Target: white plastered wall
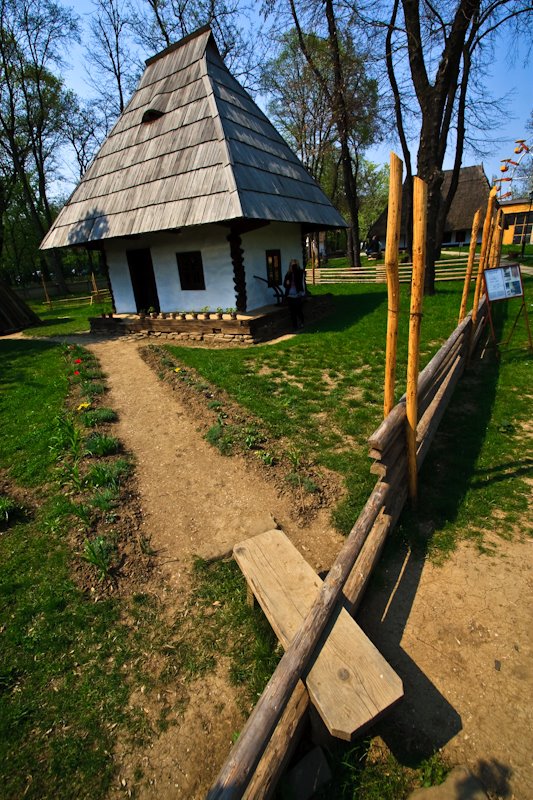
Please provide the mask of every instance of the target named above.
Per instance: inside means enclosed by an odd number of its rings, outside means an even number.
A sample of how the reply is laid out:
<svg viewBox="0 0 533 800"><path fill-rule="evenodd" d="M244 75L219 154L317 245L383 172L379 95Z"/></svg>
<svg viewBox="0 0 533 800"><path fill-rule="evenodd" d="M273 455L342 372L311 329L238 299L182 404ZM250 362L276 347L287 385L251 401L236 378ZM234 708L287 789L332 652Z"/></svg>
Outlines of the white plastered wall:
<svg viewBox="0 0 533 800"><path fill-rule="evenodd" d="M230 248L227 239L229 230L221 226L208 225L174 234L170 233L144 237L125 247L123 241L112 241L105 244L106 255L117 313L136 313L136 307L127 260L126 249L150 248L161 312L200 310L205 307L213 310L218 307L233 308L236 304ZM277 249L281 250L282 268L282 278L292 257L301 260L300 224L273 223L258 230L245 234L241 237L244 256L247 296L247 310L274 303L274 292L264 282L254 279L254 275L266 278L266 250ZM201 250L206 289L202 291L182 291L175 253Z"/></svg>
<svg viewBox="0 0 533 800"><path fill-rule="evenodd" d="M279 249L281 254L281 263L282 281L291 259L297 259L301 266L302 255L301 234L301 228L299 223L272 223L264 227L241 236L244 253L248 310L275 303L274 291L262 281L255 279L254 275L267 279L266 251Z"/></svg>

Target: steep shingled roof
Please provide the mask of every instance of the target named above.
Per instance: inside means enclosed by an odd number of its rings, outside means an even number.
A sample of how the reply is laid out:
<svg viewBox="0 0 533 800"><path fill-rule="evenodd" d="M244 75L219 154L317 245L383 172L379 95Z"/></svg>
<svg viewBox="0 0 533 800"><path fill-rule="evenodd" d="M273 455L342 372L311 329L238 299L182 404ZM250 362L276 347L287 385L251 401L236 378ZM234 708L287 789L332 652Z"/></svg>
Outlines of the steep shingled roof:
<svg viewBox="0 0 533 800"><path fill-rule="evenodd" d="M308 223L317 227L344 226L344 220L265 116L223 64L210 29L203 28L150 59L136 91L95 158L41 244L43 249L242 218Z"/></svg>

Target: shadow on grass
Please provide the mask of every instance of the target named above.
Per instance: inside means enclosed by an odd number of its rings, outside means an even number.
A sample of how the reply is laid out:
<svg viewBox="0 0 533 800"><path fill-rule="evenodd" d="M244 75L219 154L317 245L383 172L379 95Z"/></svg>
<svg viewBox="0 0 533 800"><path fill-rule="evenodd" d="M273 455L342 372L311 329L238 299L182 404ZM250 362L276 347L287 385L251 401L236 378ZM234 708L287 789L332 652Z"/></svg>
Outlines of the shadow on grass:
<svg viewBox="0 0 533 800"><path fill-rule="evenodd" d="M399 532L389 540L358 615L358 623L402 679L404 686L404 697L401 703L375 725L371 733L381 737L391 752L394 764L423 770L439 750L462 730L461 716L401 646L402 639L414 602L434 529L456 519L467 492L486 476L483 484L500 481L524 474L530 470L533 459L495 465L489 472L475 468L485 440L495 401L499 374L499 364L494 347L487 347L480 356L480 350L459 385L443 420L420 476L418 510L416 514L408 510L403 515ZM335 762L359 774L368 768L367 755L369 743L363 738L345 747L335 744ZM507 765L498 765L498 770L480 769L490 791L507 782L510 769ZM498 337L501 333L508 312L504 304L496 311L495 328ZM399 785L397 797L404 797L403 788ZM341 790L337 797L354 796ZM417 633L423 639L424 631Z"/></svg>
<svg viewBox="0 0 533 800"><path fill-rule="evenodd" d="M312 323L308 328L314 332L332 333L346 330L374 311L387 301L387 294L386 287L381 286L369 291L367 287L362 288L357 285L336 286L336 293L333 298L334 309L326 318L316 323ZM316 291L317 287L311 287L311 292ZM321 291L316 294L326 294Z"/></svg>

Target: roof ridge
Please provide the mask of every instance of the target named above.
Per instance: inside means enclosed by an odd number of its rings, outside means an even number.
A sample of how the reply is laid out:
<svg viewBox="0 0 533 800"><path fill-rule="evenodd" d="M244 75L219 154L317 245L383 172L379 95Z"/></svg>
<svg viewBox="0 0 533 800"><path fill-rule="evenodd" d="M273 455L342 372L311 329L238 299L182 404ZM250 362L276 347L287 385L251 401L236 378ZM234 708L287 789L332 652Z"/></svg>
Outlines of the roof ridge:
<svg viewBox="0 0 533 800"><path fill-rule="evenodd" d="M184 45L206 33L209 32L210 36L206 41L206 47L210 37L218 53L218 50L210 25L207 24L192 33L187 35L178 41L168 46L158 53L145 60L145 65L148 66L172 52L180 48Z"/></svg>

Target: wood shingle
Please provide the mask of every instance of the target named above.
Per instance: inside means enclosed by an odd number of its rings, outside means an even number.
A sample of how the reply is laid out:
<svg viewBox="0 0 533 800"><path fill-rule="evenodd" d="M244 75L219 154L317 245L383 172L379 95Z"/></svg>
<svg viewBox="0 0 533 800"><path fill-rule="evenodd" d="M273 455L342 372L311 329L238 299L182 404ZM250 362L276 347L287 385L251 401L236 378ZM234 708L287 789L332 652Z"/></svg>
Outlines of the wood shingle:
<svg viewBox="0 0 533 800"><path fill-rule="evenodd" d="M148 60L137 90L42 243L43 249L113 238L246 218L285 222L302 222L324 228L344 226L344 221L263 113L227 69L220 56L210 30L204 28Z"/></svg>

